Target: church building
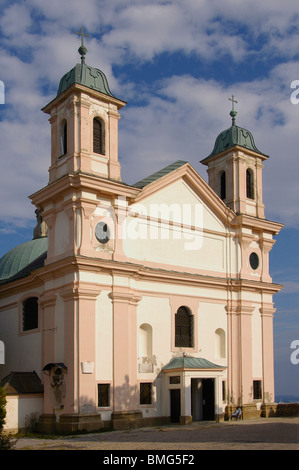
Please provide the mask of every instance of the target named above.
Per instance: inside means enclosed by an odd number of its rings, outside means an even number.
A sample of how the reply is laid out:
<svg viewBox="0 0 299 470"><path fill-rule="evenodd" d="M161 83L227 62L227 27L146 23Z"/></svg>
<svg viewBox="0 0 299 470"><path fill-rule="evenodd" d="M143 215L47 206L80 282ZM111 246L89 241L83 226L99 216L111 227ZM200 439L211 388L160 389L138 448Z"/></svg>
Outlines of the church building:
<svg viewBox="0 0 299 470"><path fill-rule="evenodd" d="M41 430L70 432L80 430L119 429L172 422L184 424L201 420L224 420L240 406L243 419L267 415L274 403L273 316L275 312L273 297L282 287L273 283L269 271L269 254L282 225L265 219L263 199L262 172L268 157L257 148L252 133L236 124L236 110L231 111L232 125L217 136L212 152L200 162L207 167L208 184L187 161L179 160L132 185L122 181L118 150L118 121L126 102L113 95L104 72L85 64L86 49L82 41L79 51L82 60L60 80L57 96L42 109L49 116L51 149L48 184L30 196L37 218L33 239L9 251L0 259L0 339L5 346L5 363L0 365L0 381L7 393L7 429L23 429L34 414Z"/></svg>

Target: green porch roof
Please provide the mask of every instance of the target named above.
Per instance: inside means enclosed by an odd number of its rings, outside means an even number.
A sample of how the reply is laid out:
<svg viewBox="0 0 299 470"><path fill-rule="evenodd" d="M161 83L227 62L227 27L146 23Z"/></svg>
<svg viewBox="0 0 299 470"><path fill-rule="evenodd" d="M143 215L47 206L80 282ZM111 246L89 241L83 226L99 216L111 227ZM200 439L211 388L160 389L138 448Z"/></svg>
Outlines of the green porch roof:
<svg viewBox="0 0 299 470"><path fill-rule="evenodd" d="M218 369L222 370L226 368L226 366L218 365L211 362L206 359L202 358L197 358L189 356L183 356L181 357L174 357L167 365L162 368L163 371L178 369L192 369L196 370L211 369Z"/></svg>

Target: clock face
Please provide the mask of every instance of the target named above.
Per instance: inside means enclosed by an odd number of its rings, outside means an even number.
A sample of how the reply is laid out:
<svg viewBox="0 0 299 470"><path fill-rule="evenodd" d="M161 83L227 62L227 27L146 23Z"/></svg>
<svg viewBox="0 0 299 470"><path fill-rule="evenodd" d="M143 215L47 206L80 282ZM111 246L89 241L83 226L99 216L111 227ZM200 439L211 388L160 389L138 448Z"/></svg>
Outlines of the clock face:
<svg viewBox="0 0 299 470"><path fill-rule="evenodd" d="M253 252L250 255L249 259L251 268L254 270L256 270L259 266L259 258L257 254Z"/></svg>
<svg viewBox="0 0 299 470"><path fill-rule="evenodd" d="M110 238L110 231L108 225L104 222L100 222L96 225L95 230L95 235L97 240L102 244L104 244L108 242Z"/></svg>

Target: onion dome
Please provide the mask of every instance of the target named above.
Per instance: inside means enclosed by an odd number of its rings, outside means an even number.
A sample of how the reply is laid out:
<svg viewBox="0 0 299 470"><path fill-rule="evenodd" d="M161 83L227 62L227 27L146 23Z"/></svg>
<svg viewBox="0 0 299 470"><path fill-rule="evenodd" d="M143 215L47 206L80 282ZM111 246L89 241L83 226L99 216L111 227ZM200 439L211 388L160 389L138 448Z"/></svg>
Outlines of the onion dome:
<svg viewBox="0 0 299 470"><path fill-rule="evenodd" d="M263 153L256 147L253 135L250 131L242 127L237 126L235 123L237 111L233 110L229 113L232 118L232 123L231 127L223 131L217 136L212 153L207 157L200 163L205 163L207 159L209 159L215 155L227 150L234 146L239 146L259 154L265 157L269 157Z"/></svg>

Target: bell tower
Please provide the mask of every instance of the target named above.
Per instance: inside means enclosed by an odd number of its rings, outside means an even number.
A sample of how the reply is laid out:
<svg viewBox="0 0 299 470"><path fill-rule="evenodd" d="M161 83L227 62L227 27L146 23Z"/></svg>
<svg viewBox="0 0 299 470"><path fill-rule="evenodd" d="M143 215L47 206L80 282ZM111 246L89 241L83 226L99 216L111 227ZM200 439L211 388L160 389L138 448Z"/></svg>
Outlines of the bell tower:
<svg viewBox="0 0 299 470"><path fill-rule="evenodd" d="M236 102L233 95L231 99L233 105L230 114L232 118L232 126L219 134L215 142L214 148L211 154L200 162L207 166L209 184L219 197L237 214L244 214L260 218L264 218L263 190L262 189L262 176L263 162L269 157L259 151L255 144L252 134L247 130L236 125L236 119L237 111L233 108Z"/></svg>
<svg viewBox="0 0 299 470"><path fill-rule="evenodd" d="M100 70L85 64L86 48L83 41L83 36L86 36L81 29L81 45L78 50L81 55L81 62L63 76L60 82L56 98L43 108L44 112L50 115L51 133L51 165L49 169L49 182L51 183L65 175L80 172L119 181L121 180L121 171L118 159L118 128L119 110L127 103L118 99L111 93L107 79L104 73Z"/></svg>
<svg viewBox="0 0 299 470"><path fill-rule="evenodd" d="M118 121L120 117L119 110L127 104L113 95L109 87L108 81L103 71L85 64L85 58L87 51L83 41L84 34L81 28L81 45L78 50L82 60L61 78L56 97L42 109L49 117L51 128L51 161L49 169L49 182L47 186L31 196L32 201L40 212L48 228L48 248L46 264L71 256L81 255L101 258L106 257L110 258L115 251L115 246L112 238L106 241L106 233L99 239L95 226L102 228L99 224L104 219L112 212L114 214L114 198L121 183L121 169L118 157Z"/></svg>

